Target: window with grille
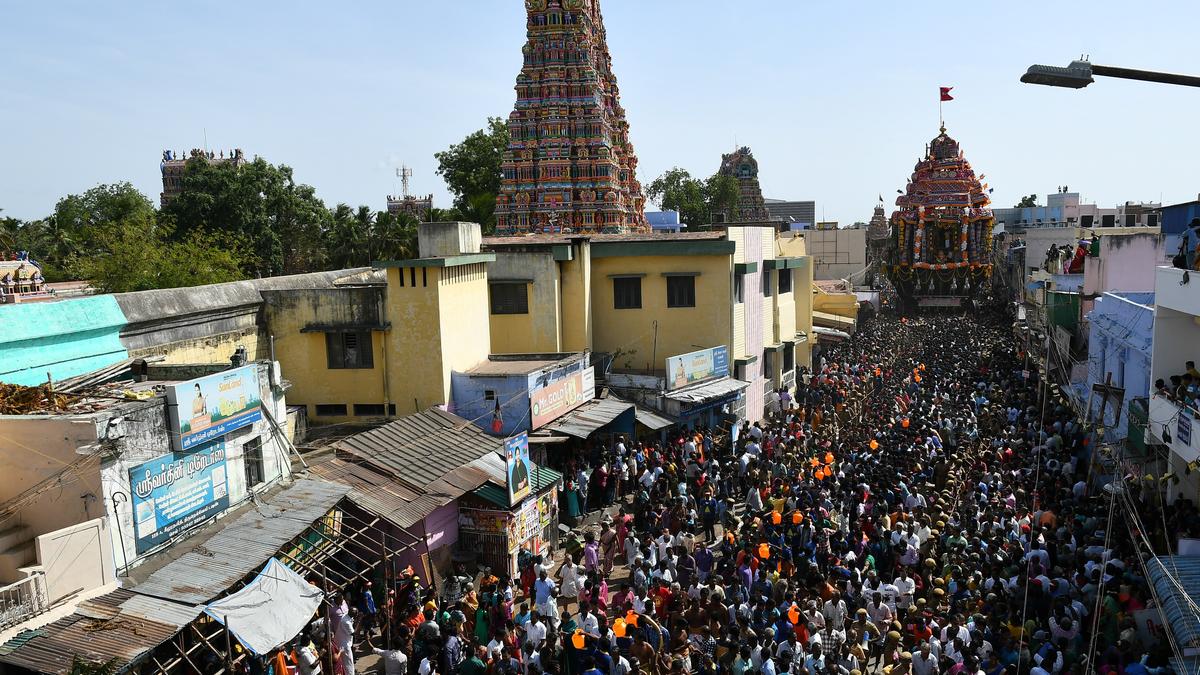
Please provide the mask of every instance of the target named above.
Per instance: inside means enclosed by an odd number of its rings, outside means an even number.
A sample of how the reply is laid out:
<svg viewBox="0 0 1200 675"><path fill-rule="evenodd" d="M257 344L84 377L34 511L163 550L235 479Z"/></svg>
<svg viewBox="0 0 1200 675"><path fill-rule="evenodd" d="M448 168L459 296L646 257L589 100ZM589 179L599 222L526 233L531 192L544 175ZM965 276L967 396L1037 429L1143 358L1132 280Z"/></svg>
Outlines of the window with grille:
<svg viewBox="0 0 1200 675"><path fill-rule="evenodd" d="M328 369L368 369L373 368L373 355L371 335L369 331L326 333Z"/></svg>
<svg viewBox="0 0 1200 675"><path fill-rule="evenodd" d="M528 314L528 291L526 283L490 283L491 314Z"/></svg>
<svg viewBox="0 0 1200 675"><path fill-rule="evenodd" d="M667 278L667 306L672 308L687 307L695 307L696 303L695 298L695 276L672 276Z"/></svg>
<svg viewBox="0 0 1200 675"><path fill-rule="evenodd" d="M619 277L613 279L614 305L614 309L634 309L642 307L641 286L641 277Z"/></svg>
<svg viewBox="0 0 1200 675"><path fill-rule="evenodd" d="M771 272L768 270L763 270L761 273L762 294L764 298L768 298L772 296L771 281Z"/></svg>
<svg viewBox="0 0 1200 675"><path fill-rule="evenodd" d="M734 303L744 303L744 273L735 273L734 278Z"/></svg>
<svg viewBox="0 0 1200 675"><path fill-rule="evenodd" d="M315 404L315 412L316 416L343 416L347 415L347 406L344 404Z"/></svg>
<svg viewBox="0 0 1200 675"><path fill-rule="evenodd" d="M785 373L793 371L795 366L795 348L789 344L790 345L785 345L783 352L783 360L782 369Z"/></svg>
<svg viewBox="0 0 1200 675"><path fill-rule="evenodd" d="M265 481L265 473L262 452L262 441L259 436L246 442L243 446L243 456L246 481L247 487L253 487Z"/></svg>

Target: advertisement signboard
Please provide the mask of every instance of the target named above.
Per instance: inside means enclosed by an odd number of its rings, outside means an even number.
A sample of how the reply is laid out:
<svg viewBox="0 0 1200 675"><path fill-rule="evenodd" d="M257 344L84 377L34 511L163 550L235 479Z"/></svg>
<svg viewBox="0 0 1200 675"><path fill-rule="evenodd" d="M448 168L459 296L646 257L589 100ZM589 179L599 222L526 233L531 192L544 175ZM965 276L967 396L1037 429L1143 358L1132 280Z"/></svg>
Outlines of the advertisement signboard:
<svg viewBox="0 0 1200 675"><path fill-rule="evenodd" d="M520 514L521 529L519 533L520 541L524 542L535 537L540 536L541 532L538 500L534 499L529 499L522 507Z"/></svg>
<svg viewBox="0 0 1200 675"><path fill-rule="evenodd" d="M496 534L505 534L508 530L508 523L511 519L511 513L503 511L461 508L459 512L459 525L461 529Z"/></svg>
<svg viewBox="0 0 1200 675"><path fill-rule="evenodd" d="M675 390L707 379L727 376L729 372L728 350L727 346L719 346L686 354L670 357L666 361L666 381L668 390Z"/></svg>
<svg viewBox="0 0 1200 675"><path fill-rule="evenodd" d="M250 365L199 378L167 387L167 400L180 450L185 450L218 438L236 429L251 425L262 418L257 366Z"/></svg>
<svg viewBox="0 0 1200 675"><path fill-rule="evenodd" d="M531 393L530 397L531 413L531 428L536 429L555 420L571 410L594 398L595 390L594 367L589 367L584 370L558 381L549 384Z"/></svg>
<svg viewBox="0 0 1200 675"><path fill-rule="evenodd" d="M129 472L137 554L141 554L179 534L203 523L228 508L229 502L225 443L216 441L190 451L164 455L132 468Z"/></svg>
<svg viewBox="0 0 1200 675"><path fill-rule="evenodd" d="M532 488L532 468L529 456L528 434L524 433L505 441L505 450L507 487L510 505L516 505L530 493Z"/></svg>

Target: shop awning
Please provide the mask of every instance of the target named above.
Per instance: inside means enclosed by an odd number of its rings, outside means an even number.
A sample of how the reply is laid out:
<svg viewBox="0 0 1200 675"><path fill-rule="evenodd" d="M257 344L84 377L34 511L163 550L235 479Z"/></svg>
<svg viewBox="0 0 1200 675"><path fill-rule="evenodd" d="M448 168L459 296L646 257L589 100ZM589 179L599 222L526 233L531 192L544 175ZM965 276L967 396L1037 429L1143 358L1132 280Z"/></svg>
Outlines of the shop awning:
<svg viewBox="0 0 1200 675"><path fill-rule="evenodd" d="M531 493L537 495L551 487L560 483L563 477L561 473L549 468L535 464L533 468L531 486ZM490 482L473 491L475 495L492 502L505 509L509 509L507 488Z"/></svg>
<svg viewBox="0 0 1200 675"><path fill-rule="evenodd" d="M815 311L812 313L814 326L819 326L838 329L853 329L856 323L855 319L841 315L824 312L819 312Z"/></svg>
<svg viewBox="0 0 1200 675"><path fill-rule="evenodd" d="M633 409L634 404L614 398L607 398L594 400L561 417L547 426L548 429L578 438L585 439L597 430L611 423L624 413Z"/></svg>
<svg viewBox="0 0 1200 675"><path fill-rule="evenodd" d="M666 393L665 398L677 401L686 405L694 405L732 396L749 387L750 383L728 377L724 377Z"/></svg>
<svg viewBox="0 0 1200 675"><path fill-rule="evenodd" d="M847 332L830 328L818 326L814 326L813 331L817 336L818 340L824 339L831 341L838 341L847 340L851 337Z"/></svg>
<svg viewBox="0 0 1200 675"><path fill-rule="evenodd" d="M1197 623L1191 598L1200 597L1200 556L1154 556L1146 561L1149 580L1161 604L1160 610L1174 636L1174 640L1185 653L1200 646L1200 627Z"/></svg>
<svg viewBox="0 0 1200 675"><path fill-rule="evenodd" d="M273 557L263 568L257 577L237 592L208 605L204 611L226 627L240 643L254 653L261 656L286 643L302 631L321 604L324 593L306 582L304 578Z"/></svg>
<svg viewBox="0 0 1200 675"><path fill-rule="evenodd" d="M657 413L638 406L635 410L635 417L637 422L652 430L660 430L672 426L675 422Z"/></svg>

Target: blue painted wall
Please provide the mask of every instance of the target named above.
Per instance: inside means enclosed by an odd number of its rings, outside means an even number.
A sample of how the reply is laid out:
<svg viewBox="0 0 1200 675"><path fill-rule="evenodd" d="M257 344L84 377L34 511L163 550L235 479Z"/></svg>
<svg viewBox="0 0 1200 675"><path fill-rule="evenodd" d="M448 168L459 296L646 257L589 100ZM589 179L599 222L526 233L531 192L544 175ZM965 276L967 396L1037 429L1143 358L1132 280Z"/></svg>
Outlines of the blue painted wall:
<svg viewBox="0 0 1200 675"><path fill-rule="evenodd" d="M491 390L500 403L503 425L500 435L507 437L529 429L529 416L530 404L528 376L522 375L476 377L455 371L452 375L450 409L454 414L472 421L484 431L491 433L495 401L486 399L486 391Z"/></svg>
<svg viewBox="0 0 1200 675"><path fill-rule="evenodd" d="M1193 218L1200 218L1200 200L1169 206L1162 208L1161 232L1165 234L1176 235L1182 233ZM1175 249L1169 249L1169 253L1174 253ZM1174 245L1178 246L1177 238Z"/></svg>
<svg viewBox="0 0 1200 675"><path fill-rule="evenodd" d="M0 305L0 381L13 384L36 385L45 383L48 371L56 381L93 371L126 358L128 354L119 339L120 330L127 322L113 295L104 295L54 302Z"/></svg>
<svg viewBox="0 0 1200 675"><path fill-rule="evenodd" d="M503 425L500 435L507 437L525 431L530 431L530 392L586 369L588 365L588 359L582 359L550 372L522 375L472 376L466 373L452 372L450 412L472 421L484 431L491 433L495 401L486 399L486 391L493 391L500 403Z"/></svg>
<svg viewBox="0 0 1200 675"><path fill-rule="evenodd" d="M1154 293L1105 293L1095 301L1094 308L1088 315L1090 330L1087 390L1082 392L1084 405L1092 384L1104 384L1106 374L1112 373L1112 384L1125 387L1125 396L1122 405L1122 414L1119 425L1107 432L1107 441L1119 441L1127 436L1127 404L1131 399L1149 396L1150 384L1154 308ZM1105 424L1113 425L1113 415L1107 414Z"/></svg>

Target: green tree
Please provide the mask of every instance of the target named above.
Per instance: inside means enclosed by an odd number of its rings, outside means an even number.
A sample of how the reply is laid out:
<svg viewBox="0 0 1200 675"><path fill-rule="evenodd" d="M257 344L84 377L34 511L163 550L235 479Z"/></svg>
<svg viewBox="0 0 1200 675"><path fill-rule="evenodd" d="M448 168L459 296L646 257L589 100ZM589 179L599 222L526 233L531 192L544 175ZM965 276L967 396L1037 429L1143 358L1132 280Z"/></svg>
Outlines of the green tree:
<svg viewBox="0 0 1200 675"><path fill-rule="evenodd" d="M268 276L306 272L325 269L326 259L324 231L331 216L311 186L296 183L291 167L273 165L260 158L236 167L231 163L218 163L197 157L188 160L183 177L181 192L163 211L164 221L172 226L175 237L181 240L196 232L245 240L250 254L241 258L247 275Z"/></svg>
<svg viewBox="0 0 1200 675"><path fill-rule="evenodd" d="M740 186L738 180L731 176L718 174L711 175L705 183L705 197L710 213L722 213L729 214L734 221L738 218L737 209L740 198Z"/></svg>
<svg viewBox="0 0 1200 675"><path fill-rule="evenodd" d="M407 213L391 214L385 211L375 214L368 243L371 261L386 260L402 260L413 259L418 256L417 234L418 230L418 221Z"/></svg>
<svg viewBox="0 0 1200 675"><path fill-rule="evenodd" d="M677 211L680 215L681 222L697 227L711 222L707 199L705 183L694 178L684 169L676 167L667 171L646 186L646 197L662 209Z"/></svg>
<svg viewBox="0 0 1200 675"><path fill-rule="evenodd" d="M330 213L329 224L325 232L327 261L333 269L359 266L369 255L366 246L370 232L370 221L365 225L357 218L354 209L343 203L339 203Z"/></svg>
<svg viewBox="0 0 1200 675"><path fill-rule="evenodd" d="M678 211L682 222L696 229L712 223L712 214L725 213L736 219L736 209L740 193L737 180L732 177L716 174L703 181L692 177L685 169L676 167L659 176L646 187L647 197L661 208Z"/></svg>
<svg viewBox="0 0 1200 675"><path fill-rule="evenodd" d="M197 230L175 239L169 227L160 226L150 214L138 214L117 222L100 225L92 234L96 249L74 261L74 268L100 292L125 292L220 283L244 278L241 270L240 241L222 233L210 233Z"/></svg>
<svg viewBox="0 0 1200 675"><path fill-rule="evenodd" d="M1030 208L1039 206L1037 202L1039 196L1035 193L1021 198L1019 202L1013 208Z"/></svg>
<svg viewBox="0 0 1200 675"><path fill-rule="evenodd" d="M494 201L501 188L503 154L508 146L510 138L506 123L501 117L489 118L486 127L467 136L462 142L452 145L447 150L434 154L438 164L437 173L444 179L450 192L454 195L454 207L462 217L483 218L477 221L489 232L494 225ZM493 203L492 208L483 208L483 202L487 201L488 195Z"/></svg>

